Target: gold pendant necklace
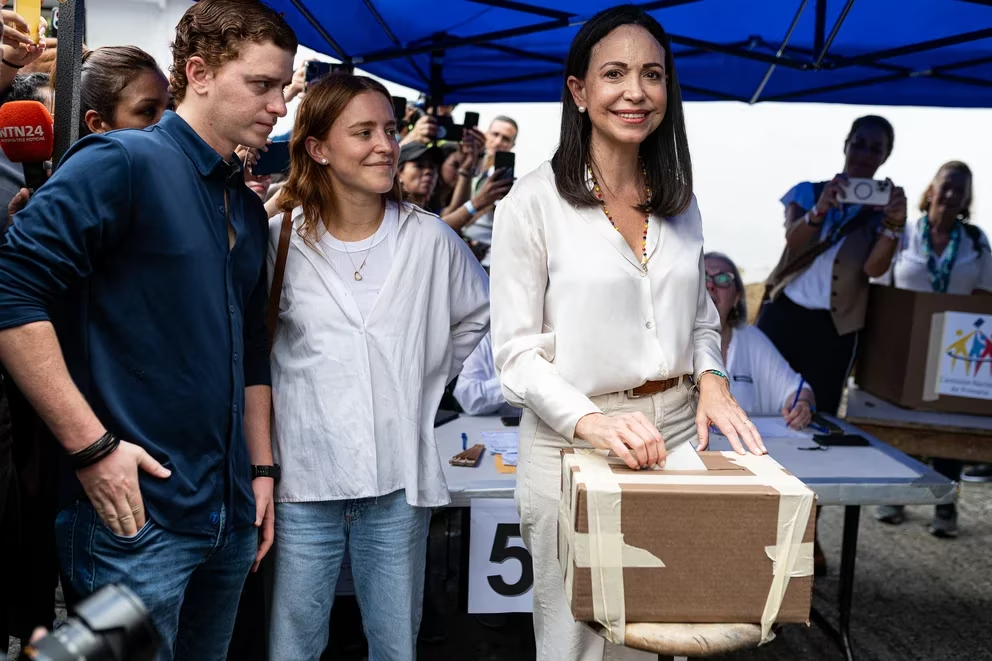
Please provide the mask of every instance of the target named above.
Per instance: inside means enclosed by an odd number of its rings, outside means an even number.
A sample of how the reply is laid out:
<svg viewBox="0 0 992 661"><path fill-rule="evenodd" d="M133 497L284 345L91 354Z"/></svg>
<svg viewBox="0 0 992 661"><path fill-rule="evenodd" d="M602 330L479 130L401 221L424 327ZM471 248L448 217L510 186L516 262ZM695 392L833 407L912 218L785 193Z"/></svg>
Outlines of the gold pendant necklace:
<svg viewBox="0 0 992 661"><path fill-rule="evenodd" d="M349 257L349 260L355 269L353 275L355 281L363 281L363 276L361 272L365 265L372 249L375 244L375 240L379 227L372 236L361 265L356 267L351 252L348 248L348 242L342 242Z"/></svg>

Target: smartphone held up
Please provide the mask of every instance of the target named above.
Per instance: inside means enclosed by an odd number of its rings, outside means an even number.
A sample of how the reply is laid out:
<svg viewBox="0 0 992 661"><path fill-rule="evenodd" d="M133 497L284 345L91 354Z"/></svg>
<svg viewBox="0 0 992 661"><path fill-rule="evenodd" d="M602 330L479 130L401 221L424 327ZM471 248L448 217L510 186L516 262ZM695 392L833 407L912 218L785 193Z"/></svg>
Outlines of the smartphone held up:
<svg viewBox="0 0 992 661"><path fill-rule="evenodd" d="M842 185L843 196L841 201L846 204L855 204L867 206L886 206L890 201L893 187L889 181L883 181L864 178L848 178Z"/></svg>

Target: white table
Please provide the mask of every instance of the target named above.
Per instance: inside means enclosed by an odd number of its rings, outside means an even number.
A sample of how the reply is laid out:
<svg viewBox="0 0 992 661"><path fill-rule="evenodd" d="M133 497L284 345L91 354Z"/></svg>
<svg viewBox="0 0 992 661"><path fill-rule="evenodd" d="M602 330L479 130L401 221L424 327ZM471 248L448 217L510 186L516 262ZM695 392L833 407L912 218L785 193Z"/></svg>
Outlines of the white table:
<svg viewBox="0 0 992 661"><path fill-rule="evenodd" d="M814 608L813 619L832 636L850 661L854 658L849 632L860 510L865 505L896 504L934 505L952 502L957 497L955 484L921 463L845 421L831 419L848 433L863 435L871 444L867 447L832 447L827 450L799 450L815 446L810 433L805 439L763 438L769 454L816 493L821 506L845 506L845 512L838 596L839 630L833 628ZM516 474L501 474L496 471L492 456L487 451L479 466L472 468L452 467L446 460L462 450L461 433L467 433L469 446L482 442L481 433L485 431L507 431L498 417L476 417L462 416L435 429L453 507L468 507L473 498L512 498ZM716 436L711 439L711 450L731 450L729 443L724 437Z"/></svg>
<svg viewBox="0 0 992 661"><path fill-rule="evenodd" d="M992 462L992 402L989 403L990 416L985 416L913 410L900 407L885 401L853 385L849 387L845 419L873 436L902 451L914 455L957 459L968 462Z"/></svg>

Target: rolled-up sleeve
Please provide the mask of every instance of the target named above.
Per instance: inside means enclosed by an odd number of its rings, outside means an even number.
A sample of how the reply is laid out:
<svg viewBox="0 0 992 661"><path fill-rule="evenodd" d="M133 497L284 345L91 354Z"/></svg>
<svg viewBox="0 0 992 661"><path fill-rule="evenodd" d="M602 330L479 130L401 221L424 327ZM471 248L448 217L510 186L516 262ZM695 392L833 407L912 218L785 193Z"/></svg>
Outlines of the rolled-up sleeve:
<svg viewBox="0 0 992 661"><path fill-rule="evenodd" d="M55 174L37 190L25 209L17 213L0 251L0 330L49 319L49 307L56 298L73 284L90 275L102 254L116 243L126 231L131 218L132 190L131 166L126 151L117 143L102 136L90 136L79 142L68 152Z"/></svg>
<svg viewBox="0 0 992 661"><path fill-rule="evenodd" d="M574 441L575 426L583 416L601 411L588 397L563 378L554 365L555 347L554 331L546 327L544 321L544 302L549 276L547 250L540 219L523 213L509 195L497 206L491 254L491 296L494 358L505 398L511 405L528 408L566 440Z"/></svg>

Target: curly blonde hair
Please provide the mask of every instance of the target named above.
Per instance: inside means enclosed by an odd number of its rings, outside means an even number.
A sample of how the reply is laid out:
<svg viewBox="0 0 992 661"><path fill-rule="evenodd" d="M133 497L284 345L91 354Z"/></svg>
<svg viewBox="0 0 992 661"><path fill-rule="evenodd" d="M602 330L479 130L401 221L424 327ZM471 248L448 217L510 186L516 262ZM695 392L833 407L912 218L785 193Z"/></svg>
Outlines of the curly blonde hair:
<svg viewBox="0 0 992 661"><path fill-rule="evenodd" d="M296 35L280 14L256 0L199 0L188 9L176 27L175 39L172 44L173 63L170 69L170 89L177 104L183 101L188 85L186 66L190 58L197 56L202 57L208 67L215 69L239 57L242 48L249 43L259 44L269 42L284 50L294 52L299 48Z"/></svg>

